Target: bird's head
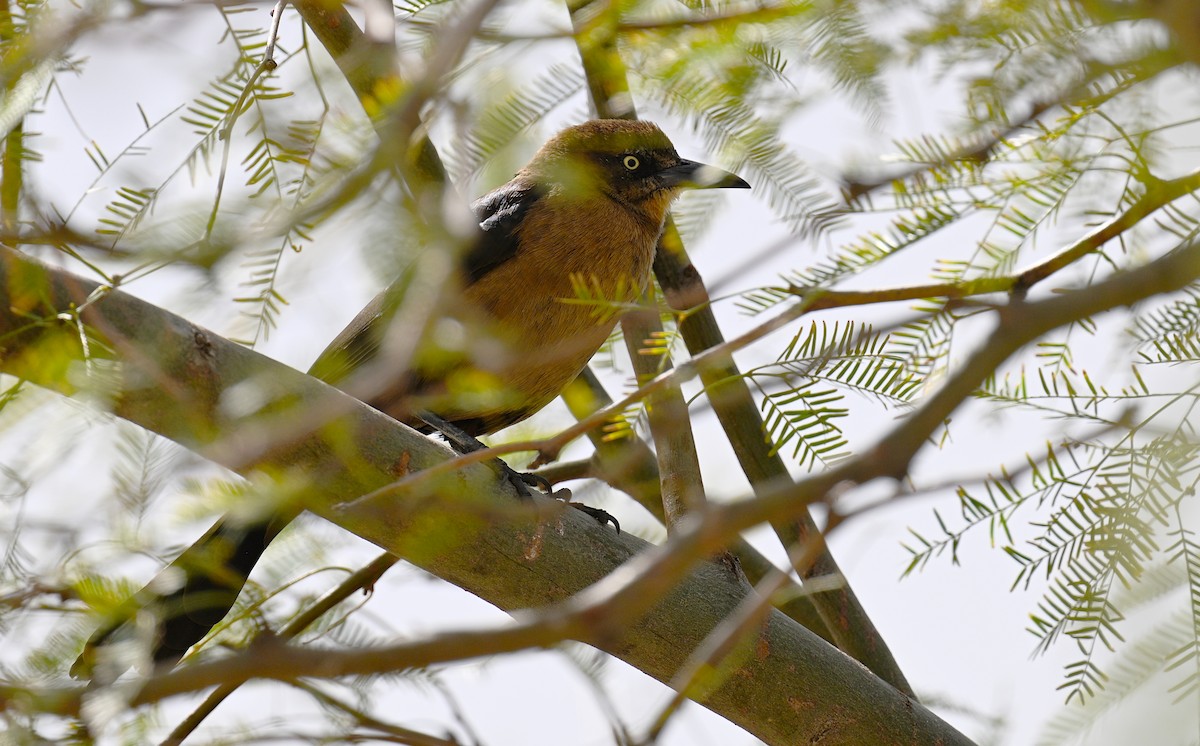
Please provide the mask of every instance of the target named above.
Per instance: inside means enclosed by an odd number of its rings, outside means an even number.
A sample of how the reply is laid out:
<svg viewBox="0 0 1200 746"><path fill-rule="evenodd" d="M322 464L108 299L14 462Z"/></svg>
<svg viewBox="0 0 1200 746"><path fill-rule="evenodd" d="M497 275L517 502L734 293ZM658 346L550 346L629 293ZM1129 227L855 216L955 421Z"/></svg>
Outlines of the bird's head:
<svg viewBox="0 0 1200 746"><path fill-rule="evenodd" d="M585 200L601 196L614 199L660 224L672 199L684 188L749 188L749 184L736 175L714 167L681 158L666 135L654 123L631 120L593 120L564 130L548 141L535 155L523 173L537 182L574 198Z"/></svg>

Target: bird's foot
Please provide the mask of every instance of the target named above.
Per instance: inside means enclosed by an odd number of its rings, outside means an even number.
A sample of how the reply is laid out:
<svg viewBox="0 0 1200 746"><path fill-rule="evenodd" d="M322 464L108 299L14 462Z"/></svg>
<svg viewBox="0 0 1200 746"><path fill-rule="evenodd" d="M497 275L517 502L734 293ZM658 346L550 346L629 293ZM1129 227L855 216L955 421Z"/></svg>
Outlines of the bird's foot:
<svg viewBox="0 0 1200 746"><path fill-rule="evenodd" d="M590 516L603 526L611 523L617 534L620 534L620 525L618 520L612 515L605 510L585 505L581 503L566 501L566 504Z"/></svg>
<svg viewBox="0 0 1200 746"><path fill-rule="evenodd" d="M565 488L555 491L552 484L544 477L529 473L518 472L501 459L495 459L494 464L515 488L521 498L532 498L534 489L540 490L553 497L569 501L571 492ZM431 412L421 412L417 415L424 423L441 434L456 452L463 454L486 449L486 445L458 426Z"/></svg>
<svg viewBox="0 0 1200 746"><path fill-rule="evenodd" d="M602 525L612 524L618 534L620 533L620 525L618 520L607 511L580 503L571 501L572 493L568 488L561 488L554 490L550 482L538 474L518 472L505 464L500 462L507 471L510 482L516 487L519 494L527 498L532 497L531 489L536 488L569 506L590 516Z"/></svg>
<svg viewBox="0 0 1200 746"><path fill-rule="evenodd" d="M519 472L500 459L496 459L495 464L514 487L521 498L531 499L536 489L590 516L602 525L612 524L616 531L620 534L620 525L618 520L606 511L571 501L571 491L566 488L554 489L552 484L546 478L536 474ZM460 453L467 453L483 449L487 447L477 439L454 424L430 412L422 412L417 415L423 422L442 434L454 449Z"/></svg>
<svg viewBox="0 0 1200 746"><path fill-rule="evenodd" d="M620 533L620 525L618 520L607 511L571 501L572 494L570 490L566 488L554 489L551 483L543 477L537 474L520 472L509 466L504 461L496 460L500 468L505 471L508 479L514 486L521 497L529 500L534 494L533 490L539 490L573 508L590 516L602 525L612 524L618 534Z"/></svg>
<svg viewBox="0 0 1200 746"><path fill-rule="evenodd" d="M537 489L547 494L556 494L552 484L544 477L533 473L523 472L518 472L505 464L508 472L507 476L522 496L528 497L532 496L530 489ZM564 488L569 499L570 492Z"/></svg>
<svg viewBox="0 0 1200 746"><path fill-rule="evenodd" d="M538 474L517 471L502 460L496 459L497 467L502 470L509 481L515 488L520 497L528 499L534 495L534 490L538 490L550 496L560 500L569 501L571 496L570 490L566 488L554 489L550 481Z"/></svg>

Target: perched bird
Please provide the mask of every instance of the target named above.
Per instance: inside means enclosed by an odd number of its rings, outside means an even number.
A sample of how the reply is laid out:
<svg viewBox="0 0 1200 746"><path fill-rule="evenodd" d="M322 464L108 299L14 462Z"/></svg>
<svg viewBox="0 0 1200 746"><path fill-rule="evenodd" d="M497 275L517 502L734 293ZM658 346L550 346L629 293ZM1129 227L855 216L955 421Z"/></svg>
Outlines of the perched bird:
<svg viewBox="0 0 1200 746"><path fill-rule="evenodd" d="M650 280L652 264L669 205L683 188L750 187L744 180L728 172L681 158L667 137L651 122L598 119L564 130L548 141L511 180L471 204L481 231L463 258L460 301L454 309L467 326L484 330L488 344L467 348L467 353L419 355L383 389L361 396L366 403L423 432L432 432L428 412L473 436L489 434L527 418L548 404L575 378L611 332L617 318L611 308L578 302L581 282L591 296L615 305L639 299ZM262 551L295 515L286 515L250 525L226 519L215 526L166 569L184 577L181 586L162 597L147 589L130 602L136 608L153 607L158 617L154 660L174 663L228 613ZM379 294L338 336L312 366L309 374L355 394L351 374L379 355L400 290L394 287ZM116 620L93 636L73 671L87 675L96 648L119 624Z"/></svg>

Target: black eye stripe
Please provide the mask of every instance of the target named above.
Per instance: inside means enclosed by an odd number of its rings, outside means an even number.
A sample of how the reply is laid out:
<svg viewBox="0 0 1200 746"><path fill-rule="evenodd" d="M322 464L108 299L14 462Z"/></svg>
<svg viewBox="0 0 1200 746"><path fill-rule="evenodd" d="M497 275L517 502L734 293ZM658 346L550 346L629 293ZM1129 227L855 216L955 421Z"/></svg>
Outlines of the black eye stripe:
<svg viewBox="0 0 1200 746"><path fill-rule="evenodd" d="M593 161L607 169L613 178L640 178L652 176L660 169L672 164L679 159L674 152L660 152L656 150L632 149L634 150L589 154Z"/></svg>

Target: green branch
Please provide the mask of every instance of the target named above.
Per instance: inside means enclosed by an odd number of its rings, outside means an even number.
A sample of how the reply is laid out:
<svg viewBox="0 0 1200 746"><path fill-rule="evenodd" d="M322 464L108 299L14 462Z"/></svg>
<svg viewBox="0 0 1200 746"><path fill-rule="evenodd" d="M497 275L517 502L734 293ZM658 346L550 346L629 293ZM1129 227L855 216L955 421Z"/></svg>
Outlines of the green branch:
<svg viewBox="0 0 1200 746"><path fill-rule="evenodd" d="M714 356L713 351L727 347L710 305L706 286L688 256L673 221L669 218L655 258L655 275L670 305L682 314L678 327L693 358L708 353L708 359L698 369L708 397L747 477L756 492L791 477L782 459L774 452L764 435L765 427L748 386L730 355ZM819 548L807 563L794 568L804 580L826 576L843 579L838 587L809 596L838 646L905 694L914 694L897 663L844 577L811 516L804 512L787 522L772 525L784 548L811 541ZM569 2L577 43L596 110L603 117L636 117L627 71L616 47L615 24L616 12L600 3Z"/></svg>

